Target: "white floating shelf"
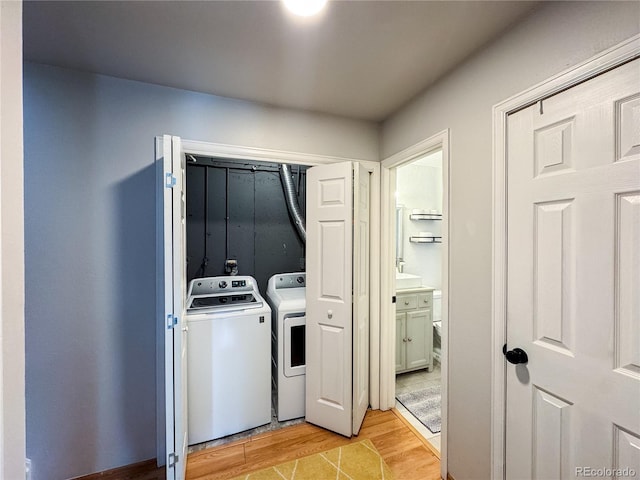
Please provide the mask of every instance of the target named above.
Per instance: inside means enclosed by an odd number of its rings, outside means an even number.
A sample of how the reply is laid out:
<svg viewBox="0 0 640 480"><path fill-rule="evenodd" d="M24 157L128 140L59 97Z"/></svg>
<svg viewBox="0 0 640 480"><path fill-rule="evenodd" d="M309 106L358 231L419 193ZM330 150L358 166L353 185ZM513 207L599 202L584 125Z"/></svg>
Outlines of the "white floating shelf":
<svg viewBox="0 0 640 480"><path fill-rule="evenodd" d="M411 220L442 220L442 214L410 214L410 216L409 216Z"/></svg>
<svg viewBox="0 0 640 480"><path fill-rule="evenodd" d="M441 243L442 241L442 237L440 236L427 237L417 236L410 236L410 242L415 243Z"/></svg>

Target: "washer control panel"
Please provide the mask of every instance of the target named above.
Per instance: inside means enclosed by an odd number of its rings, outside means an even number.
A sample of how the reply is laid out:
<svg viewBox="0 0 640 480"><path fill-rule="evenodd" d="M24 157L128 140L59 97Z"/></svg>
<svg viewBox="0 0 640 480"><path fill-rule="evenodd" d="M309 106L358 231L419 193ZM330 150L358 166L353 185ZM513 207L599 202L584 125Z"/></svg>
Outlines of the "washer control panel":
<svg viewBox="0 0 640 480"><path fill-rule="evenodd" d="M224 293L251 292L257 287L253 278L249 276L236 276L232 277L214 277L198 278L191 281L189 295L208 295Z"/></svg>

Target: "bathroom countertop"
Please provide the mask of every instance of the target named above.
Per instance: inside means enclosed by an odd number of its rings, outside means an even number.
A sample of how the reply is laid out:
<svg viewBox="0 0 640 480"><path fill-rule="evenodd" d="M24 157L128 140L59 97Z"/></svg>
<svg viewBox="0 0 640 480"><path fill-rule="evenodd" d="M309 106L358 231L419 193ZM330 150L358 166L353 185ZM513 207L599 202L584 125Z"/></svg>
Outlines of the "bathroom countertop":
<svg viewBox="0 0 640 480"><path fill-rule="evenodd" d="M421 293L429 291L433 291L437 290L433 287L427 286L421 286L417 287L413 287L404 289L397 289L395 294L416 293Z"/></svg>

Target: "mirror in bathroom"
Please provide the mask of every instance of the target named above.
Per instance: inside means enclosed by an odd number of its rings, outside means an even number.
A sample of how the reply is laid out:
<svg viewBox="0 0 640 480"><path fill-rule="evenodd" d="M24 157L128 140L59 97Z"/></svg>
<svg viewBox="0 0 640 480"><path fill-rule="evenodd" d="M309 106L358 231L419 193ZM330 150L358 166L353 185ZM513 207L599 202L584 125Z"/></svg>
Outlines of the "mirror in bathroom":
<svg viewBox="0 0 640 480"><path fill-rule="evenodd" d="M404 205L396 205L396 259L395 263L398 272L402 273L404 264L403 257L404 244L403 237L403 221Z"/></svg>

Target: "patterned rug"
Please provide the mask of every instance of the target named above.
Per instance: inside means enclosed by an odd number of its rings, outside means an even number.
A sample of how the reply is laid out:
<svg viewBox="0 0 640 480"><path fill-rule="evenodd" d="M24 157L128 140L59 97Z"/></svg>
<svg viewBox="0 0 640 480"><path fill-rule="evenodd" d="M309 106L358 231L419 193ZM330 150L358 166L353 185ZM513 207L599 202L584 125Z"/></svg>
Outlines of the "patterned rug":
<svg viewBox="0 0 640 480"><path fill-rule="evenodd" d="M271 467L251 473L236 477L232 480L362 480L393 480L393 476L390 470L370 440L366 439L362 441Z"/></svg>
<svg viewBox="0 0 640 480"><path fill-rule="evenodd" d="M433 433L441 433L441 393L440 386L438 385L408 393L398 394L396 397L399 402L413 415Z"/></svg>

